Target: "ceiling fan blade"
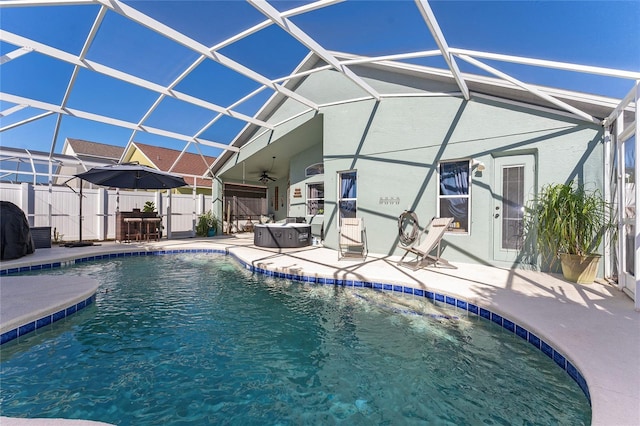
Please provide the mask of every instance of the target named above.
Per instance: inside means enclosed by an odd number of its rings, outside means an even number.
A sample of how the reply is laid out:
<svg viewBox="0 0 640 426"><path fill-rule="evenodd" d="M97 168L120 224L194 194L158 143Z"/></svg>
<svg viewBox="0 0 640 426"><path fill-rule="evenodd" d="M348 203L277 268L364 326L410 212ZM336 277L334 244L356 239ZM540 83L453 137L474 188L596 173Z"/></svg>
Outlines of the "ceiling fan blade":
<svg viewBox="0 0 640 426"><path fill-rule="evenodd" d="M274 181L277 180L269 176L268 175L266 172L263 172L258 180L260 182L263 184L265 184L269 181Z"/></svg>

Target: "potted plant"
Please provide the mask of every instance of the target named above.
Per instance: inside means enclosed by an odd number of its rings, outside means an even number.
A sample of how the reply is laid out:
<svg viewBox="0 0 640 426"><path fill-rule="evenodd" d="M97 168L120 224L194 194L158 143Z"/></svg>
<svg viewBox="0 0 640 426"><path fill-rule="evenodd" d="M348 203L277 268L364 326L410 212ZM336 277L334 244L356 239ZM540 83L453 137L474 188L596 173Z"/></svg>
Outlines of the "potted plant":
<svg viewBox="0 0 640 426"><path fill-rule="evenodd" d="M196 235L203 237L211 237L216 235L218 228L218 221L217 219L211 210L199 216L197 225L196 226Z"/></svg>
<svg viewBox="0 0 640 426"><path fill-rule="evenodd" d="M570 281L585 284L594 282L601 255L596 253L604 237L606 230L612 227L608 212L609 206L602 196L599 190L586 190L583 185L577 185L572 182L567 184L552 184L544 186L527 211L525 222L528 236L533 232L533 241L544 262L552 267L559 258L564 278Z"/></svg>
<svg viewBox="0 0 640 426"><path fill-rule="evenodd" d="M152 201L146 201L145 204L142 209L143 212L156 212L156 210L155 203Z"/></svg>

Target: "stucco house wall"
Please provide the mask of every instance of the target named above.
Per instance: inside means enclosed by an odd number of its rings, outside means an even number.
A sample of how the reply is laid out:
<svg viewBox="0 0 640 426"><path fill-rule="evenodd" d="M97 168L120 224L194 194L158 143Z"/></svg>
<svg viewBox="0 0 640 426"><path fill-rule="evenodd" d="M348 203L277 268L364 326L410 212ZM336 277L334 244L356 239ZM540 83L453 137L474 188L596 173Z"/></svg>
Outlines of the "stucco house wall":
<svg viewBox="0 0 640 426"><path fill-rule="evenodd" d="M338 198L338 172L356 169L358 178L357 215L365 219L370 251L383 254L403 254L398 248L398 217L405 209L416 212L423 228L438 212L438 166L441 161L460 160L477 160L485 164L482 173L474 169L471 174L471 220L468 234L445 234L443 257L453 261L510 266L515 262L527 263L531 259L503 259L496 254L494 237L500 222L495 215L500 202L498 173L506 158L524 159L531 164L532 182L527 194L529 199L545 184L577 180L592 187L603 189L602 128L554 111L507 100L474 94L468 102L456 91L456 85L371 70L368 74L358 71L370 85L386 95L380 100L367 99L362 92L338 72L330 71L312 74L296 86L295 91L323 105L318 113L311 111L291 100L283 100L268 121L279 124L274 132L266 132L245 147L227 164L234 165L251 155L260 155L260 150L270 144L277 144L317 113L322 117L322 133L312 148L291 157L289 167L289 216L306 216L308 221L324 224L324 246L337 248ZM322 178L325 185L325 210L323 216L309 217L306 213L306 184ZM306 179L303 169L320 160L324 163L324 175ZM354 96L351 102L333 102L346 96L349 92ZM303 197L293 198L296 188L301 190ZM297 117L281 122L297 113Z"/></svg>
<svg viewBox="0 0 640 426"><path fill-rule="evenodd" d="M499 221L494 218L495 208L500 200L496 198L495 159L510 155L530 155L535 163L536 189L547 183L569 181L575 179L602 189L602 129L550 114L479 99L467 102L458 97L445 96L439 97L383 99L380 103L368 101L328 108L324 110L325 215L325 245L335 247L337 243L337 175L339 171L358 170L358 216L365 217L370 251L386 254L402 254L397 248L398 240L397 218L405 209L415 211L423 227L437 214L438 162L459 159L477 159L486 165L484 172L472 172L470 233L466 235L446 234L445 239L445 257L451 261L482 262L500 265L493 257L493 237Z"/></svg>
<svg viewBox="0 0 640 426"><path fill-rule="evenodd" d="M324 230L323 226L325 218L324 214L313 215L309 215L307 200L308 198L307 185L312 184L325 183L325 174L320 174L307 177L304 171L310 166L323 162L323 145L320 143L313 147L293 157L290 162L289 216L294 217L305 217L306 221L312 225L312 235L320 240ZM297 191L299 191L300 197L295 196Z"/></svg>

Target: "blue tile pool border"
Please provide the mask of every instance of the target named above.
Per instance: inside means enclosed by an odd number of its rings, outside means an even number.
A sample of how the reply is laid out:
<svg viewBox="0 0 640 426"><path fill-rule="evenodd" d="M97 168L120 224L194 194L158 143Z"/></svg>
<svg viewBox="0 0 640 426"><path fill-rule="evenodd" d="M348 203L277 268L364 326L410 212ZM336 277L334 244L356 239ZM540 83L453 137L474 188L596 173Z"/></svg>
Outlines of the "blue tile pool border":
<svg viewBox="0 0 640 426"><path fill-rule="evenodd" d="M5 276L38 270L60 268L64 266L98 260L142 256L153 256L173 254L192 253L220 254L232 257L245 269L252 272L278 278L283 278L304 283L312 284L369 288L375 291L403 293L411 295L467 312L471 315L490 321L514 335L523 339L539 350L567 373L579 386L591 406L591 400L589 390L585 378L575 365L570 362L567 356L558 351L538 336L516 322L490 310L459 298L444 294L402 285L357 280L357 281L307 275L297 273L273 271L255 266L242 260L236 255L225 249L175 249L173 250L146 250L126 252L109 253L78 258L67 262L54 262L42 264L4 269L0 269L0 276ZM2 334L0 338L1 345L23 335L62 319L94 303L95 299L95 294L89 298L58 312L20 326Z"/></svg>
<svg viewBox="0 0 640 426"><path fill-rule="evenodd" d="M33 321L30 321L15 328L7 331L0 335L0 345L4 344L44 327L48 326L55 322L59 321L72 315L89 306L94 305L96 296L95 293L93 295L79 302L70 305L56 312L44 316Z"/></svg>
<svg viewBox="0 0 640 426"><path fill-rule="evenodd" d="M79 264L92 261L107 259L171 254L184 253L203 253L228 254L227 250L205 249L184 249L182 250L166 250L121 252L92 255L63 262L58 261L54 262L20 267L1 269L0 276L9 276L26 272L55 269L74 264ZM92 296L77 303L74 303L56 312L18 326L1 334L0 337L0 345L4 344L56 322L61 320L95 303L95 292Z"/></svg>
<svg viewBox="0 0 640 426"><path fill-rule="evenodd" d="M583 375L569 359L535 334L518 324L514 321L490 310L471 303L462 299L444 294L402 285L376 282L342 280L324 277L297 275L274 271L270 271L253 265L244 261L232 254L235 259L241 264L243 268L252 272L270 276L284 278L305 283L313 283L321 285L341 285L370 288L376 291L383 291L408 294L453 308L462 310L472 315L494 323L515 336L521 338L530 343L553 361L569 375L571 379L575 381L582 390L590 405L591 401L589 390Z"/></svg>

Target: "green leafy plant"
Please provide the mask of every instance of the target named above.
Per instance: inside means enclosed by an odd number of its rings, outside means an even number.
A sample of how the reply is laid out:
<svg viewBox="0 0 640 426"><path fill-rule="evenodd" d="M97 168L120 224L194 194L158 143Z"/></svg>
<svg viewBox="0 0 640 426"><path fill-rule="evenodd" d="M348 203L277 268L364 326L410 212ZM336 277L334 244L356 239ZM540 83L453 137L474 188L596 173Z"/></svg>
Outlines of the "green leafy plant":
<svg viewBox="0 0 640 426"><path fill-rule="evenodd" d="M217 234L219 222L218 220L211 210L210 210L203 214L198 217L198 221L196 225L196 235L203 237L206 237L208 234L210 229L215 231Z"/></svg>
<svg viewBox="0 0 640 426"><path fill-rule="evenodd" d="M151 201L147 201L143 207L142 211L145 212L156 212L156 208L155 203Z"/></svg>
<svg viewBox="0 0 640 426"><path fill-rule="evenodd" d="M528 208L525 217L525 227L528 235L534 234L535 246L545 262L553 265L561 253L583 256L590 255L596 251L602 242L606 230L612 227L609 204L603 198L599 190L586 190L583 185L571 184L552 184L544 186L537 197Z"/></svg>

